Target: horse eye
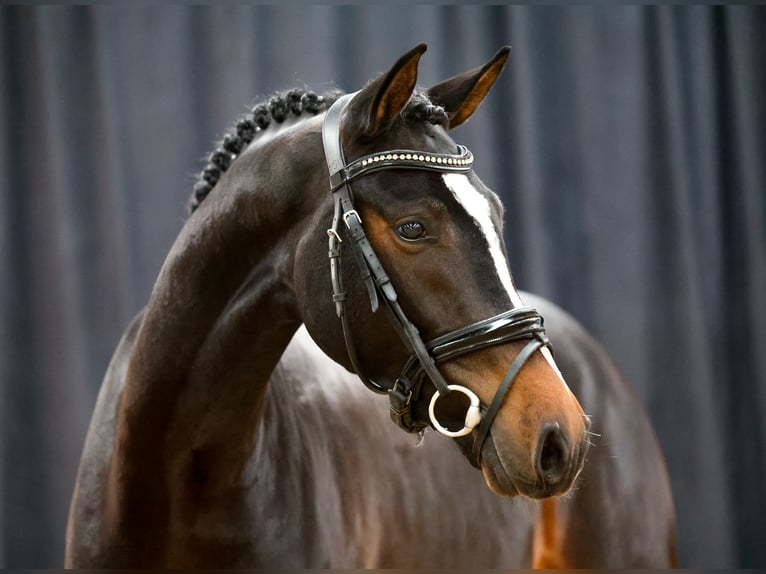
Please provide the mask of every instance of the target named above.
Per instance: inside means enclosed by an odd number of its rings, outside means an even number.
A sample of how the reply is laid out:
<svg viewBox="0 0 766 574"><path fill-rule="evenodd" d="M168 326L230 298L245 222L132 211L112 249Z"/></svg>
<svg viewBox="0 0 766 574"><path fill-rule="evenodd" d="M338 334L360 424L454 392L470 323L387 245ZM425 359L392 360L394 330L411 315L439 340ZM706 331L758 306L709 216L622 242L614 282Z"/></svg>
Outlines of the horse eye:
<svg viewBox="0 0 766 574"><path fill-rule="evenodd" d="M426 234L423 224L417 221L408 221L398 226L398 232L401 238L408 241L414 241L423 238Z"/></svg>

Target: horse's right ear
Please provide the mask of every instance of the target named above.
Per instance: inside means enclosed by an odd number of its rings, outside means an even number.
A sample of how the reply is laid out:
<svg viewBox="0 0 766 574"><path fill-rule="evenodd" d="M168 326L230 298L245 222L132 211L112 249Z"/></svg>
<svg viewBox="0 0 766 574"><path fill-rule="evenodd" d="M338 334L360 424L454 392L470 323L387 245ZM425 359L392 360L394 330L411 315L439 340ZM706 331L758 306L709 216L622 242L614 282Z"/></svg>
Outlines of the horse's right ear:
<svg viewBox="0 0 766 574"><path fill-rule="evenodd" d="M428 47L424 44L420 44L399 58L389 71L383 74L364 87L354 98L349 107L349 111L355 118L354 124L360 126L362 136L374 136L389 125L392 120L397 117L410 99L416 84L419 60Z"/></svg>

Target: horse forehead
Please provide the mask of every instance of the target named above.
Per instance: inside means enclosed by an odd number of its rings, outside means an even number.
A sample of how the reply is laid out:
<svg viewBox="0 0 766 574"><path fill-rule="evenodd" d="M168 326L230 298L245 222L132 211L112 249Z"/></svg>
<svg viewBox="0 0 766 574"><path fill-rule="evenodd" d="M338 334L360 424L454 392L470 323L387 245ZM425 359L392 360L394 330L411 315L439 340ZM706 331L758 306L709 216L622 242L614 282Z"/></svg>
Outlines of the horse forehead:
<svg viewBox="0 0 766 574"><path fill-rule="evenodd" d="M486 248L494 266L496 274L514 307L522 307L523 303L513 283L503 246L503 242L495 222L496 218L501 216L501 206L492 194L479 182L465 174L455 173L447 173L442 175L442 179L446 187L451 193L454 199L465 211L480 231Z"/></svg>
<svg viewBox="0 0 766 574"><path fill-rule="evenodd" d="M476 220L478 215L489 217L492 221L493 229L495 229L495 220L502 218L502 204L494 193L485 186L474 172L467 173L442 173L442 180L450 192L450 194L464 210Z"/></svg>
<svg viewBox="0 0 766 574"><path fill-rule="evenodd" d="M344 142L344 149L348 162L368 154L398 149L409 150L416 150L420 152L443 153L457 153L457 144L444 129L441 125L433 124L426 122L402 121L384 133L372 139L366 140L353 140Z"/></svg>

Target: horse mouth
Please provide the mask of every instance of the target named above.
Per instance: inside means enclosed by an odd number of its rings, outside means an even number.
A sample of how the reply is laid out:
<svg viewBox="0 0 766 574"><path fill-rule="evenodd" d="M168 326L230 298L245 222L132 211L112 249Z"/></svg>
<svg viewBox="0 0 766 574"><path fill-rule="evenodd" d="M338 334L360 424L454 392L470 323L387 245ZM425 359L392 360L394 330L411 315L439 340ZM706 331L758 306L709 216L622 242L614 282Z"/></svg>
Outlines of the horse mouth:
<svg viewBox="0 0 766 574"><path fill-rule="evenodd" d="M583 468L585 449L580 448L568 473L568 478L563 481L558 488L552 489L541 480L530 480L514 471L512 461L500 455L490 433L482 450L481 469L488 487L496 494L507 497L522 496L533 499L542 499L563 494L570 490Z"/></svg>
<svg viewBox="0 0 766 574"><path fill-rule="evenodd" d="M513 497L522 494L514 480L503 463L498 453L490 433L482 449L481 468L482 473L489 488L495 493L502 496Z"/></svg>

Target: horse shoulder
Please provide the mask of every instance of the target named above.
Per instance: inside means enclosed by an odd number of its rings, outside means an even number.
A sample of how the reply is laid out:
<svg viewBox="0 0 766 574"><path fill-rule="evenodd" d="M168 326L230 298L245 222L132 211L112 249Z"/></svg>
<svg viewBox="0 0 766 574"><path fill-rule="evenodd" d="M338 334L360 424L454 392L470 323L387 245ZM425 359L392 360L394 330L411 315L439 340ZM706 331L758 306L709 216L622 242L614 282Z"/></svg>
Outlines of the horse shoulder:
<svg viewBox="0 0 766 574"><path fill-rule="evenodd" d="M648 416L636 392L608 354L574 318L547 300L530 294L523 294L525 303L535 306L546 318L546 329L553 343L557 362L568 384L592 420L591 445L584 468L572 494L542 502L536 537L540 561L543 566L585 567L668 567L675 564L675 522L670 483L662 453Z"/></svg>

